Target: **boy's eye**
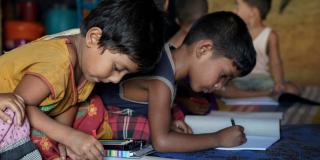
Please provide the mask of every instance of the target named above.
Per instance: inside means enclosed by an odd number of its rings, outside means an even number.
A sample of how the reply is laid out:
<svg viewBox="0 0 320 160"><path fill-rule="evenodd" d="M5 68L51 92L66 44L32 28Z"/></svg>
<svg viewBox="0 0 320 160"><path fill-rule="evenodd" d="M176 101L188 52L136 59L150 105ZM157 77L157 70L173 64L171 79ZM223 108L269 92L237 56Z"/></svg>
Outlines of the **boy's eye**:
<svg viewBox="0 0 320 160"><path fill-rule="evenodd" d="M126 70L126 68L122 68L118 66L115 64L113 66L113 70L117 72L122 72Z"/></svg>

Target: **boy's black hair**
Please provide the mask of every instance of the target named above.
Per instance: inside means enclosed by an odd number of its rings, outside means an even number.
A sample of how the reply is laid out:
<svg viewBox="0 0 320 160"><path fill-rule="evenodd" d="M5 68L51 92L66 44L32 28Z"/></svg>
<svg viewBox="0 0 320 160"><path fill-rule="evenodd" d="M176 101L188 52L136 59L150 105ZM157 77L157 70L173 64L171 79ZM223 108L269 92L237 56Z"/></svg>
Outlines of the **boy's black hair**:
<svg viewBox="0 0 320 160"><path fill-rule="evenodd" d="M88 30L93 27L98 27L103 31L99 42L99 46L108 49L115 50L128 55L134 62L138 64L141 71L151 70L159 59L160 52L164 44L163 24L164 26L163 14L157 8L152 0L104 0L94 9L90 13L83 21L80 28L82 36L85 36Z"/></svg>
<svg viewBox="0 0 320 160"><path fill-rule="evenodd" d="M208 39L212 41L214 46L213 54L223 56L233 60L237 68L240 72L240 76L244 76L251 72L255 65L256 61L256 52L253 46L253 42L245 23L240 17L235 14L231 12L223 12L217 12L206 15L201 18L194 24L184 40L184 44L190 45L194 42L201 40Z"/></svg>
<svg viewBox="0 0 320 160"><path fill-rule="evenodd" d="M256 7L260 13L261 19L264 20L265 20L271 8L272 0L244 0L244 2L248 4L248 5L252 7Z"/></svg>
<svg viewBox="0 0 320 160"><path fill-rule="evenodd" d="M194 17L196 16L200 14L200 15L204 15L208 13L208 4L207 0L175 0L176 11L175 9L175 11L176 17L181 21L179 22L189 24L195 21L198 17Z"/></svg>

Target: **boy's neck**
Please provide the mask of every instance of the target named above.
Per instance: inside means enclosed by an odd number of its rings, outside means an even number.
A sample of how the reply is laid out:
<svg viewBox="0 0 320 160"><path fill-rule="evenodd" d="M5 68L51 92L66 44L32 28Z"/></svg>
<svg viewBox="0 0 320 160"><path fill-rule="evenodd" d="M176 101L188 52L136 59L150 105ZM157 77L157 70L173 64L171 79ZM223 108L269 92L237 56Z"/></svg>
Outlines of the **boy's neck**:
<svg viewBox="0 0 320 160"><path fill-rule="evenodd" d="M180 47L172 51L172 54L173 62L175 66L175 80L178 80L183 78L187 76L188 74L190 59L190 55L187 53L189 53L188 49L190 49L185 45L181 45Z"/></svg>
<svg viewBox="0 0 320 160"><path fill-rule="evenodd" d="M248 27L250 34L251 35L253 40L254 40L265 27L265 25L262 20L257 20L252 23L253 24L248 25Z"/></svg>
<svg viewBox="0 0 320 160"><path fill-rule="evenodd" d="M80 64L82 57L80 50L80 46L79 46L81 39L81 35L79 34L76 35L68 36L68 38L70 41L71 42L70 47L71 60L74 68L74 77L77 85L82 83L84 80L84 79L81 68L81 64Z"/></svg>

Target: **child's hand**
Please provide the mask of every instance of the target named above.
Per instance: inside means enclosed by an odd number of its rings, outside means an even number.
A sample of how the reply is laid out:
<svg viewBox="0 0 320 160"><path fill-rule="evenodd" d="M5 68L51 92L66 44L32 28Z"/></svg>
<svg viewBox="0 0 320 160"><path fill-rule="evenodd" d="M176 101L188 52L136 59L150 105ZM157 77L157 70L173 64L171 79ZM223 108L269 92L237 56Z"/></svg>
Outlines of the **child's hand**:
<svg viewBox="0 0 320 160"><path fill-rule="evenodd" d="M60 157L56 159L59 160L66 160L67 158L68 157L72 159L73 160L79 160L83 159L71 150L71 149L60 143L59 142L58 146Z"/></svg>
<svg viewBox="0 0 320 160"><path fill-rule="evenodd" d="M244 129L242 126L236 125L237 126L232 126L221 130L217 132L219 142L219 146L224 147L232 147L240 145L246 142L246 138L244 133Z"/></svg>
<svg viewBox="0 0 320 160"><path fill-rule="evenodd" d="M25 113L25 106L23 98L19 96L12 93L0 93L0 119L10 124L13 122L13 119L12 119L6 114L4 112L7 108L11 109L15 114L17 118L16 119L18 125L21 125L24 119Z"/></svg>
<svg viewBox="0 0 320 160"><path fill-rule="evenodd" d="M172 130L179 133L192 134L192 129L182 120L174 120L171 125L171 130Z"/></svg>
<svg viewBox="0 0 320 160"><path fill-rule="evenodd" d="M74 155L87 159L94 160L99 159L99 160L103 159L104 153L104 149L101 143L92 136L82 132L74 130L70 135L68 138L67 143L71 150L72 152L68 151L68 154L71 154L73 152L76 154Z"/></svg>

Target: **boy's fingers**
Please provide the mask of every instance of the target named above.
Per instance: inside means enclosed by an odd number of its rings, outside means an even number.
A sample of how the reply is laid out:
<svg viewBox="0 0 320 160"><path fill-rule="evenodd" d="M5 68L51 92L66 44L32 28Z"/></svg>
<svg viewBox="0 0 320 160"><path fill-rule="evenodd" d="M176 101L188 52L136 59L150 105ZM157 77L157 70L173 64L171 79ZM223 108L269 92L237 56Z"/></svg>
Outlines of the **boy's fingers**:
<svg viewBox="0 0 320 160"><path fill-rule="evenodd" d="M17 121L19 125L21 125L24 119L25 114L24 105L20 103L17 99L17 101L14 101L15 105L19 107L14 107L12 108L17 108L18 112L16 112L17 116Z"/></svg>
<svg viewBox="0 0 320 160"><path fill-rule="evenodd" d="M25 113L24 115L25 111L25 104L23 99L19 96L17 96L18 98L17 97L18 101L19 107L21 110L23 114L22 118L24 118Z"/></svg>
<svg viewBox="0 0 320 160"><path fill-rule="evenodd" d="M85 155L87 159L91 160L95 160L98 159L92 152L91 150L93 150L91 149L87 151L86 151Z"/></svg>
<svg viewBox="0 0 320 160"><path fill-rule="evenodd" d="M189 134L193 134L193 132L191 128L191 127L188 126L188 132Z"/></svg>
<svg viewBox="0 0 320 160"><path fill-rule="evenodd" d="M102 157L101 153L97 147L93 146L91 150L90 150L93 155L95 158L95 159L99 159L99 160L103 158L103 155Z"/></svg>
<svg viewBox="0 0 320 160"><path fill-rule="evenodd" d="M95 144L95 146L98 150L102 156L105 156L105 151L101 143L99 142Z"/></svg>
<svg viewBox="0 0 320 160"><path fill-rule="evenodd" d="M81 159L79 155L78 155L70 149L68 147L67 149L67 153L70 158L74 160L80 160Z"/></svg>
<svg viewBox="0 0 320 160"><path fill-rule="evenodd" d="M20 111L19 107L15 107L15 106L19 106L17 102L14 101L10 103L10 105L9 103L7 107L11 109L15 114L17 122L15 122L19 124L17 125L21 125L21 123L22 117L21 119L22 115L21 110Z"/></svg>
<svg viewBox="0 0 320 160"><path fill-rule="evenodd" d="M0 119L9 124L13 123L12 122L12 119L6 114L1 110L0 111Z"/></svg>
<svg viewBox="0 0 320 160"><path fill-rule="evenodd" d="M66 158L67 152L66 151L66 147L64 145L60 144L59 143L58 147L60 155L60 159L63 160L67 159Z"/></svg>

